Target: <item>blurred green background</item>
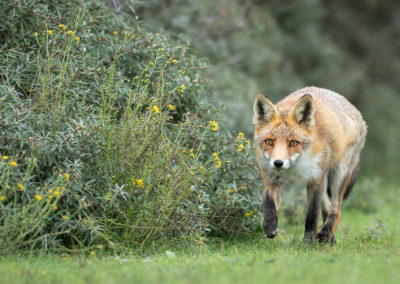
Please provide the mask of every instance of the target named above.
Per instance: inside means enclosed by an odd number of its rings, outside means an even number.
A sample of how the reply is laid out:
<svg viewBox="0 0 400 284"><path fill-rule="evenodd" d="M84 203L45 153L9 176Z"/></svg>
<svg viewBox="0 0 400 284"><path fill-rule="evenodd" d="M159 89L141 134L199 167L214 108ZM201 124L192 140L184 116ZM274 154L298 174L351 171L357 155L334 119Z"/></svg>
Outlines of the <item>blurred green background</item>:
<svg viewBox="0 0 400 284"><path fill-rule="evenodd" d="M222 128L228 128L245 132L247 136L252 137L251 115L254 97L259 92L268 96L274 103L291 92L303 87L313 85L333 90L345 96L360 109L368 124L369 130L366 147L363 157L363 173L395 177L399 169L400 156L396 146L400 143L399 115L400 101L400 82L398 78L400 71L400 19L398 15L400 8L400 2L392 0L385 1L371 0L324 0L281 1L241 0L200 1L194 0L148 0L134 2L139 19L149 30L167 32L173 40L178 37L191 43L194 53L209 61L205 73L209 80L209 90L220 105L223 123ZM127 0L110 0L109 5L121 13L132 13L132 2Z"/></svg>

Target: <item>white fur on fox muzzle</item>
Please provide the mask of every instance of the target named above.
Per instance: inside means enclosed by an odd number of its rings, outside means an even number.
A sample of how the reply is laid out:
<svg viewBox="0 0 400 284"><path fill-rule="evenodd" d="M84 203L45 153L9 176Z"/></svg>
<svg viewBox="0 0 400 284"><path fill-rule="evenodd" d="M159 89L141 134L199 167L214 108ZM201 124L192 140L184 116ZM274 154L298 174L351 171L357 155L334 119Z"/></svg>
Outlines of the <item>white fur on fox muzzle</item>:
<svg viewBox="0 0 400 284"><path fill-rule="evenodd" d="M291 157L290 162L291 165L294 164L300 155L298 153L296 154L295 154Z"/></svg>
<svg viewBox="0 0 400 284"><path fill-rule="evenodd" d="M276 159L270 159L269 161L269 165L271 168L278 169L288 169L290 166L291 165L290 160ZM277 166L276 161L281 161L284 163L280 166Z"/></svg>

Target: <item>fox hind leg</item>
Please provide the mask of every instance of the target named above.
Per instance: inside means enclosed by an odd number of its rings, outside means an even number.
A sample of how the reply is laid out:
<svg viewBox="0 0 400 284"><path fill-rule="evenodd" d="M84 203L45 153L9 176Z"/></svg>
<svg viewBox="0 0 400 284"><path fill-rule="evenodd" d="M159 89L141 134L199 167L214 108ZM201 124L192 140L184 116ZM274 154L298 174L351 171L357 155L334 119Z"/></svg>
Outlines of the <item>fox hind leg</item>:
<svg viewBox="0 0 400 284"><path fill-rule="evenodd" d="M351 187L357 172L357 168L359 160L359 152L354 155L353 146L346 151L342 158L328 173L328 185L331 194L329 210L324 222L324 224L320 232L318 233L317 238L320 242L329 242L334 243L335 241L334 233L339 223L341 210L341 206L346 190Z"/></svg>
<svg viewBox="0 0 400 284"><path fill-rule="evenodd" d="M321 201L321 210L323 222L325 222L327 218L331 204L328 194L328 185L327 174L325 174L325 182L324 187L322 192Z"/></svg>

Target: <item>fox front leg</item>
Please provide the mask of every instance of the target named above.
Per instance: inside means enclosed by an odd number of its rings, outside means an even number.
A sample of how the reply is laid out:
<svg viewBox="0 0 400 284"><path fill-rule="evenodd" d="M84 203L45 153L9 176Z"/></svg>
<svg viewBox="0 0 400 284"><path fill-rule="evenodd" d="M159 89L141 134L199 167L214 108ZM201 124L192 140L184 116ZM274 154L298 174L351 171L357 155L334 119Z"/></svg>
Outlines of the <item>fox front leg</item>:
<svg viewBox="0 0 400 284"><path fill-rule="evenodd" d="M264 217L263 222L263 229L265 233L268 238L274 238L278 233L278 225L277 208L279 205L279 200L275 200L280 196L276 197L277 193L269 190L265 190L263 196Z"/></svg>

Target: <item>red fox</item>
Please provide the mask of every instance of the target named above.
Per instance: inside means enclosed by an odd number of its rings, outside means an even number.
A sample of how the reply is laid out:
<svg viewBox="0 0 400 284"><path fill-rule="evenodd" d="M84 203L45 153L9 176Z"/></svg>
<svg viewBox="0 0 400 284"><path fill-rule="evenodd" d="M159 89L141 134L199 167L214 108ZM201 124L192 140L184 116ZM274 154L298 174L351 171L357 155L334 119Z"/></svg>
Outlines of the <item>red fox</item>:
<svg viewBox="0 0 400 284"><path fill-rule="evenodd" d="M296 91L274 105L267 98L260 94L255 98L253 122L255 130L254 137L256 158L259 166L264 188L263 193L263 201L264 213L263 228L268 238L274 238L278 232L278 224L277 211L280 205L280 189L290 184L307 187L307 212L305 225L304 242L311 242L315 239L321 242L335 242L334 233L338 225L342 201L350 192L355 183L359 169L360 154L364 146L367 129L366 124L358 110L342 96L329 90L315 87L307 87ZM318 233L318 221L321 210L324 224Z"/></svg>

